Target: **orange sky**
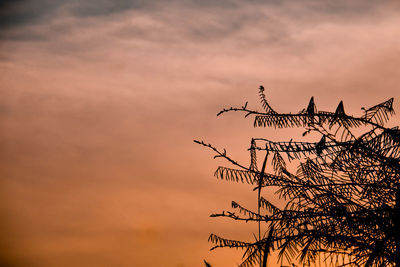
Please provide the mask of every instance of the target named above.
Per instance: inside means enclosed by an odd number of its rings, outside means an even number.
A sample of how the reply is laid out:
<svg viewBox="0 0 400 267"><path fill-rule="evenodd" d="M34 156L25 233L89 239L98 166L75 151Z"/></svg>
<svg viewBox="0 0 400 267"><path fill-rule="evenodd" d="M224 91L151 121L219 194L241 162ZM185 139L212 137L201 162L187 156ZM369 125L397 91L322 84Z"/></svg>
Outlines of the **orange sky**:
<svg viewBox="0 0 400 267"><path fill-rule="evenodd" d="M351 0L325 1L311 0L289 1L168 1L73 1L20 0L1 2L0 7L0 211L2 220L0 230L0 266L136 266L197 267L206 259L216 267L235 266L241 255L224 250L209 252L208 234L212 232L228 237L251 240L256 227L238 224L208 217L211 213L229 209L231 199L248 203L255 199L249 186L231 184L217 180L212 176L216 167L224 162L212 159L212 153L193 143L192 139L202 139L228 151L234 157L247 163L247 149L251 136L277 140L302 137L267 129L253 129L251 119L245 120L237 113L216 118L216 114L221 108L249 101L250 106L259 109L257 91L261 83L267 88L267 95L275 109L286 112L297 112L306 106L310 97L314 96L318 108L333 111L341 99L349 113L359 114L362 106L368 107L394 96L396 112L400 98L400 6L394 1ZM398 116L391 123L398 125Z"/></svg>

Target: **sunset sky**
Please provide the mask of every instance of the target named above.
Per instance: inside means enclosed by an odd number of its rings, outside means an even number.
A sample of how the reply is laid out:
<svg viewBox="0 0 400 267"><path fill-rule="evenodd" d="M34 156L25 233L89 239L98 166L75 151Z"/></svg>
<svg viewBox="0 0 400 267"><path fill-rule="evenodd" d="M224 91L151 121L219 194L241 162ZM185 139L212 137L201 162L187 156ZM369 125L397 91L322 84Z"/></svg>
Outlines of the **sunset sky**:
<svg viewBox="0 0 400 267"><path fill-rule="evenodd" d="M229 238L251 240L257 226L228 223L227 219L209 218L211 213L229 209L231 200L252 203L256 198L251 187L217 180L212 174L219 164L230 166L221 160L213 160L213 153L194 143L192 139L200 139L226 149L231 156L248 164L248 148L251 136L275 139L301 139L299 132L252 128L252 119L236 114L215 117L223 107L238 106L249 100L249 107L260 109L257 87L264 85L268 99L276 110L283 112L297 112L306 106L312 95L319 109L334 111L340 100L344 100L346 113L361 115L361 107L368 107L395 97L394 108L399 114L400 86L400 5L398 1L346 0L329 1L313 0L283 1L195 0L149 1L141 0L70 0L8 0L0 2L0 236L0 266L65 267L70 266L201 267L205 258L216 267L236 266L240 259L240 253L223 249L209 252L208 235L213 232ZM397 115L390 123L399 126Z"/></svg>

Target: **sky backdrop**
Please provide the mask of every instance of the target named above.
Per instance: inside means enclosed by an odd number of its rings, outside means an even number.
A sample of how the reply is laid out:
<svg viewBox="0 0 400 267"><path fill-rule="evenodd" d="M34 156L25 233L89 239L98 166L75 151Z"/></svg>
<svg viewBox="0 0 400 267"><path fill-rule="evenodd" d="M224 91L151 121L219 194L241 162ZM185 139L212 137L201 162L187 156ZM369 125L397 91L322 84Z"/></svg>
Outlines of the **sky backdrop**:
<svg viewBox="0 0 400 267"><path fill-rule="evenodd" d="M257 92L259 85L263 84L272 106L280 112L297 112L306 106L312 95L319 109L334 111L340 100L344 100L346 113L361 115L360 107L368 107L394 97L396 112L400 98L400 4L396 1L348 0L329 1L311 0L288 1L180 0L164 1L102 0L72 1L50 0L0 1L0 175L0 265L44 267L61 266L82 266L189 267L203 266L203 258L217 267L237 266L241 254L225 250L209 252L208 235L213 232L229 238L252 240L252 231L256 232L256 226L230 223L223 219L208 218L211 213L229 209L231 200L253 204L256 198L249 186L217 181L213 176L214 169L225 162L212 159L213 153L193 143L193 139L200 139L226 149L231 156L248 164L247 150L252 136L280 140L302 138L299 132L252 128L252 121L238 114L216 115L223 107L243 105L248 100L250 107L260 109ZM397 115L391 123L399 126Z"/></svg>

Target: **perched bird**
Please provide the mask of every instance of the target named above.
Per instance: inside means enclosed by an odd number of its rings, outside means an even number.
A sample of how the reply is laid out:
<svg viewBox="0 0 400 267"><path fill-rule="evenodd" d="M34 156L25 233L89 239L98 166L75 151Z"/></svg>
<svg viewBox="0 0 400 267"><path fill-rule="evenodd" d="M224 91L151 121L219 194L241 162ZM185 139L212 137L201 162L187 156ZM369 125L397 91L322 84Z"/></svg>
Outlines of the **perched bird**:
<svg viewBox="0 0 400 267"><path fill-rule="evenodd" d="M311 97L309 104L307 108L307 114L311 115L315 115L314 114L316 110L315 103L314 104L314 99L315 98Z"/></svg>
<svg viewBox="0 0 400 267"><path fill-rule="evenodd" d="M326 147L326 139L324 134L323 137L321 139L317 144L315 148L316 148L317 155L319 156L323 153L322 152Z"/></svg>
<svg viewBox="0 0 400 267"><path fill-rule="evenodd" d="M336 117L338 115L343 115L345 114L344 109L343 101L340 101L340 102L335 112Z"/></svg>

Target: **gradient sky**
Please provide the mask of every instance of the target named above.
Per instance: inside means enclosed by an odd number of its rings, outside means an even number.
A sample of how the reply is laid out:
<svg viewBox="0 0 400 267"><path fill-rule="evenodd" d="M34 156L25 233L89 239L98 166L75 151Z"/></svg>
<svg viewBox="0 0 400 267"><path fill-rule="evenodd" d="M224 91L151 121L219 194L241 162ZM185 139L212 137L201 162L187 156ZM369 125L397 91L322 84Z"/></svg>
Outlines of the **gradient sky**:
<svg viewBox="0 0 400 267"><path fill-rule="evenodd" d="M202 260L206 259L216 267L236 266L241 255L225 250L209 252L208 234L212 232L231 238L251 239L256 226L227 223L224 219L208 218L210 213L229 209L231 199L251 204L256 197L249 186L217 181L213 176L214 169L223 162L212 159L213 153L193 143L192 139L202 139L228 151L234 158L248 162L247 149L251 136L279 140L302 137L288 132L277 132L272 129L253 129L251 120L245 120L238 113L216 118L216 114L221 108L248 102L250 106L259 109L257 91L261 83L267 88L267 95L276 110L286 112L297 112L306 106L310 97L314 96L318 109L333 111L342 99L347 113L361 114L361 107L368 107L394 97L396 112L400 98L400 4L396 1L350 0L327 1L313 0L285 1L211 1L207 0L139 1L120 0L108 1L15 0L0 2L0 216L0 266L127 266L150 267L154 266L179 267L203 266ZM399 125L397 115L391 124Z"/></svg>

